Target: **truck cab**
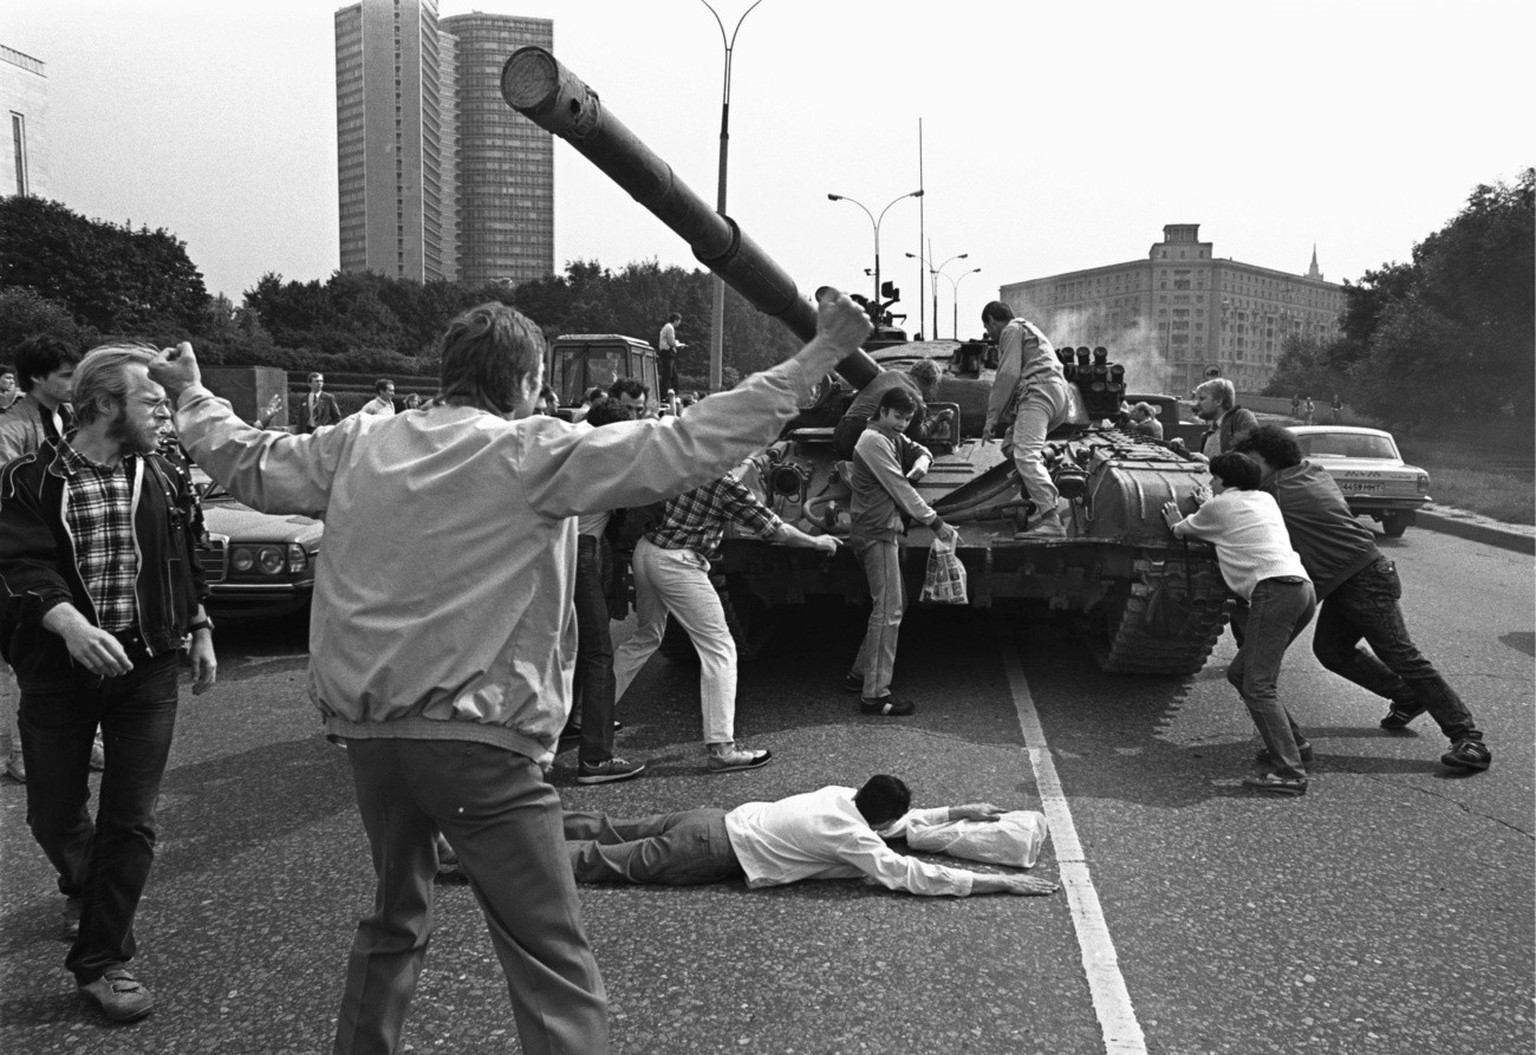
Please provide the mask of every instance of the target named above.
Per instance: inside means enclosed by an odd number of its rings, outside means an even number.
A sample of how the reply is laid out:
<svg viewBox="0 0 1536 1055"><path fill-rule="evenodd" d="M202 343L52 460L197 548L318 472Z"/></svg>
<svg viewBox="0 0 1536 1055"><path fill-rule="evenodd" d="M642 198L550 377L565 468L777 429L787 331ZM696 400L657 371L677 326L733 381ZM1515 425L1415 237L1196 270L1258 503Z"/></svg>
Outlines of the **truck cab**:
<svg viewBox="0 0 1536 1055"><path fill-rule="evenodd" d="M596 387L606 389L618 378L633 378L646 386L653 400L663 399L666 394L658 391L657 351L649 342L618 334L570 334L556 337L550 345L546 364L546 382L554 389L561 409L578 408L589 388Z"/></svg>

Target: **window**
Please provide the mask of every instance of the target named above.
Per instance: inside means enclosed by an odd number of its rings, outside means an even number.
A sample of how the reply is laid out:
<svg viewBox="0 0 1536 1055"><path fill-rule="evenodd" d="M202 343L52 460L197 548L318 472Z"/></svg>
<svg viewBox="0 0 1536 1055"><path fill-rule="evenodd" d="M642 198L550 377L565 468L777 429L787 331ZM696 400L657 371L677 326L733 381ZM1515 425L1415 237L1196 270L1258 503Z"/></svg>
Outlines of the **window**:
<svg viewBox="0 0 1536 1055"><path fill-rule="evenodd" d="M29 194L25 132L25 116L16 112L11 112L11 123L13 136L16 192L17 196L28 196Z"/></svg>

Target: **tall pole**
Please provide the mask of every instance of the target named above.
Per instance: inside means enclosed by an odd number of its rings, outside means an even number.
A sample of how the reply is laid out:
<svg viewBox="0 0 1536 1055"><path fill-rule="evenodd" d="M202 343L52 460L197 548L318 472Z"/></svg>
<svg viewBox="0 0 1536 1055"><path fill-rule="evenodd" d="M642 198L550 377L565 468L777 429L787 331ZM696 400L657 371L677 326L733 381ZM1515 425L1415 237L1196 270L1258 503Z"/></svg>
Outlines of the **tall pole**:
<svg viewBox="0 0 1536 1055"><path fill-rule="evenodd" d="M878 218L865 206L860 202L844 195L830 193L826 196L832 201L846 201L859 207L871 221L874 235L874 302L878 312L881 295L881 262L879 243L879 232L884 216L889 209L899 202L907 198L920 198L925 194L921 188L898 196L886 205L879 214ZM878 328L882 320L873 320Z"/></svg>
<svg viewBox="0 0 1536 1055"><path fill-rule="evenodd" d="M720 30L724 52L723 81L717 195L717 212L724 217L727 206L727 172L729 133L729 111L734 41L744 20L763 0L757 0L742 14L728 38L722 20L708 0L700 0L714 17ZM723 345L725 286L723 279L717 274L713 282L712 317L708 386L711 392L719 392L723 387Z"/></svg>
<svg viewBox="0 0 1536 1055"><path fill-rule="evenodd" d="M965 278L982 270L979 266L962 274L952 281L952 285L954 300L953 305L952 338L958 339L958 288Z"/></svg>
<svg viewBox="0 0 1536 1055"><path fill-rule="evenodd" d="M919 290L918 303L920 311L919 334L919 340L926 332L926 325L924 317L924 295L922 269L919 268ZM919 186L920 190L924 188L923 167L923 134L922 119L920 116L918 124L918 140ZM925 219L926 205L925 200L919 200L920 219L919 246L925 245ZM938 326L937 315L937 310L935 305L935 330Z"/></svg>

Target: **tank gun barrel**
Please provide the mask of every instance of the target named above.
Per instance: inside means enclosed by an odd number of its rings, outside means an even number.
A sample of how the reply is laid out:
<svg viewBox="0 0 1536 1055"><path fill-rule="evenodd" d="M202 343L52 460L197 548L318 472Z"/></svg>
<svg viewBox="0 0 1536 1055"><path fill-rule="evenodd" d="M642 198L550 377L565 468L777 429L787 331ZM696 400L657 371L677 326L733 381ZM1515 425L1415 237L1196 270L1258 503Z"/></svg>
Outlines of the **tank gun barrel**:
<svg viewBox="0 0 1536 1055"><path fill-rule="evenodd" d="M778 319L802 340L810 341L816 334L816 309L807 298L801 297L792 278L728 217L716 212L603 104L597 93L540 46L519 47L503 65L501 91L510 107L551 133L567 141L636 200L687 242L697 259L764 313ZM880 373L880 367L861 350L839 362L838 373L858 388Z"/></svg>

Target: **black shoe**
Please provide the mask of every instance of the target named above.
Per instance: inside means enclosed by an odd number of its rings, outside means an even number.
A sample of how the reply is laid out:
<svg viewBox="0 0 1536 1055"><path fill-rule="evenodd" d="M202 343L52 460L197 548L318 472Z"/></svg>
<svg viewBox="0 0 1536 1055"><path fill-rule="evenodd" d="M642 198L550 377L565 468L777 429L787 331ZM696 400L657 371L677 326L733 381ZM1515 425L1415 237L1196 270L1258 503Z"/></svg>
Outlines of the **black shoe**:
<svg viewBox="0 0 1536 1055"><path fill-rule="evenodd" d="M1425 712L1426 708L1417 703L1404 704L1394 703L1379 724L1382 729L1390 731L1401 731L1406 729L1414 720Z"/></svg>
<svg viewBox="0 0 1536 1055"><path fill-rule="evenodd" d="M862 698L860 704L861 712L867 715L888 716L907 716L913 714L916 706L910 701L900 700L893 696L886 696L876 699Z"/></svg>
<svg viewBox="0 0 1536 1055"><path fill-rule="evenodd" d="M1310 764L1313 760L1313 748L1309 740L1302 739L1297 741L1300 759L1304 763ZM1259 764L1266 767L1272 767L1278 763L1267 747L1259 750L1255 756L1255 761Z"/></svg>
<svg viewBox="0 0 1536 1055"><path fill-rule="evenodd" d="M862 695L864 680L862 676L849 671L844 677L842 684L842 691L851 694L857 694Z"/></svg>
<svg viewBox="0 0 1536 1055"><path fill-rule="evenodd" d="M646 767L644 763L632 762L620 757L612 757L604 761L596 763L580 762L576 779L579 784L588 785L624 781L638 776Z"/></svg>
<svg viewBox="0 0 1536 1055"><path fill-rule="evenodd" d="M1246 786L1255 790L1294 797L1305 794L1308 784L1307 778L1300 776L1286 776L1273 772L1244 777L1242 783Z"/></svg>
<svg viewBox="0 0 1536 1055"><path fill-rule="evenodd" d="M1477 772L1487 770L1491 762L1491 751L1479 740L1461 740L1454 743L1451 749L1441 756L1441 763L1451 768Z"/></svg>

